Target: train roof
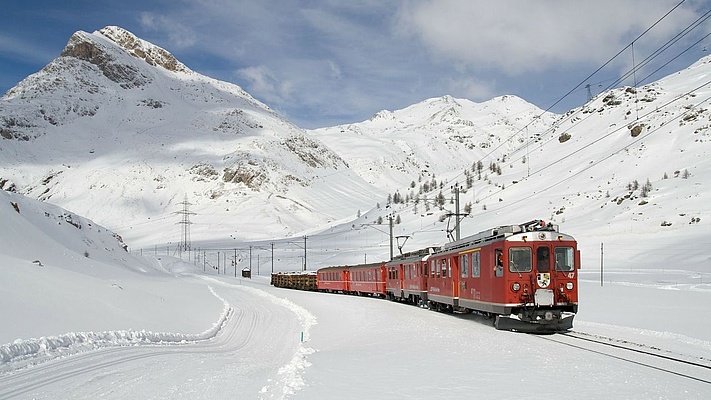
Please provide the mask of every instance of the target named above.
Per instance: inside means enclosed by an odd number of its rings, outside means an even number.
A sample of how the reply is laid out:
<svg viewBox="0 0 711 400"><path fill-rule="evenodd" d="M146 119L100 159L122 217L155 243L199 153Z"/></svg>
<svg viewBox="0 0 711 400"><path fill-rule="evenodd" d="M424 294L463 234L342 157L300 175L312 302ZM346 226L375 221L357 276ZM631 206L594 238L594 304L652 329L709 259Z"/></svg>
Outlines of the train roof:
<svg viewBox="0 0 711 400"><path fill-rule="evenodd" d="M423 249L416 250L399 255L392 257L394 258L388 262L390 263L395 262L399 262L417 260L421 260L426 259L429 255L433 254L441 249L441 247L430 246L432 247L423 248Z"/></svg>
<svg viewBox="0 0 711 400"><path fill-rule="evenodd" d="M447 252L458 249L468 247L479 245L483 245L490 242L501 240L514 235L527 232L558 232L560 227L556 224L548 223L542 220L533 220L526 223L500 226L479 232L479 233L463 238L457 241L445 244L441 252ZM571 236L565 235L565 239L574 240Z"/></svg>
<svg viewBox="0 0 711 400"><path fill-rule="evenodd" d="M353 265L331 266L320 268L319 267L318 272L324 271L335 270L339 270L359 268L369 268L378 267L382 266L384 262L382 260L381 262L377 262L365 264Z"/></svg>

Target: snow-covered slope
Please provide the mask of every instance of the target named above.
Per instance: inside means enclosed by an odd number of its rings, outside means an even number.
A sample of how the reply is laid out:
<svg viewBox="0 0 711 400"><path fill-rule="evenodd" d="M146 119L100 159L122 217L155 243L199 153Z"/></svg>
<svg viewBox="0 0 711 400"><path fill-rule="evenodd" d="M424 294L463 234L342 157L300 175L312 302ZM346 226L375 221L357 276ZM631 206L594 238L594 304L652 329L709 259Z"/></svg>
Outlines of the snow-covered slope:
<svg viewBox="0 0 711 400"><path fill-rule="evenodd" d="M413 182L420 182L427 179L451 176L471 167L476 161L498 159L520 145L527 138L526 133L541 131L549 128L557 116L543 111L515 96L502 96L483 103L475 103L466 99L456 99L450 96L429 99L401 110L392 111L382 110L365 122L311 130L310 134L325 143L347 161L350 167L364 179L375 186L387 190L406 187Z"/></svg>
<svg viewBox="0 0 711 400"><path fill-rule="evenodd" d="M109 27L93 33L78 32L72 36L60 57L7 92L0 101L0 132L2 136L0 187L62 206L110 226L132 240L142 239L149 243L174 240L175 232L163 234L164 228L153 223L157 220L172 220L186 196L201 220L192 230L196 239L205 232L231 234L242 237L286 235L356 213L357 209L371 203L369 186L352 174L339 156L236 86L200 75L187 68L165 50L144 41L121 28ZM351 198L352 206L328 207L323 200L344 194Z"/></svg>
<svg viewBox="0 0 711 400"><path fill-rule="evenodd" d="M30 339L38 335L57 335L69 332L83 332L115 330L124 332L130 328L161 331L169 327L169 332L182 332L188 334L199 334L219 320L224 306L206 287L172 278L182 270L167 270L158 263L131 253L119 235L85 218L58 207L19 195L0 190L0 218L3 222L0 232L0 272L4 280L0 299L1 343L8 343L19 338ZM0 351L0 358L19 355L32 349L5 348ZM198 314L189 321L180 316L184 311ZM101 340L101 334L97 335L86 340Z"/></svg>

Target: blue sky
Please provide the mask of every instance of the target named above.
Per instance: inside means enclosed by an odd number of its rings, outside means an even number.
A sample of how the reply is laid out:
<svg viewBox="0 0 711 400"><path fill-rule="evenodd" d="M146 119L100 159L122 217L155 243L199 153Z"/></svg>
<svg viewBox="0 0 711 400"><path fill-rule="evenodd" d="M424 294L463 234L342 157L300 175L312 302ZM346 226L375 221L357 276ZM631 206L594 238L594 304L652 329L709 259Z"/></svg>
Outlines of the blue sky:
<svg viewBox="0 0 711 400"><path fill-rule="evenodd" d="M29 0L4 2L0 19L0 91L4 92L57 57L74 31L92 32L114 24L168 50L191 69L214 78L235 83L301 127L312 128L363 121L382 109L396 110L432 97L448 95L480 102L505 94L514 94L546 110L682 1L678 0L580 0L496 1L474 0L298 0L166 0L80 1ZM686 0L639 40L588 81L594 96L711 10L710 0ZM710 18L684 36L635 74L639 81L684 51L685 53L641 84L679 70L711 53L711 25ZM551 109L556 112L564 112L588 100L584 84ZM633 77L618 85L634 85Z"/></svg>

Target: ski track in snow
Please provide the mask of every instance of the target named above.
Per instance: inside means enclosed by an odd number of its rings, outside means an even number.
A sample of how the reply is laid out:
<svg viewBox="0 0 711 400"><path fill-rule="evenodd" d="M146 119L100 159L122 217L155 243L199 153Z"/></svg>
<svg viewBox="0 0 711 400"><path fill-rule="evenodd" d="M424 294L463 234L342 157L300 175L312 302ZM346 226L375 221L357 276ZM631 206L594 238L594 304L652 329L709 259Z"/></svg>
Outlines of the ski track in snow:
<svg viewBox="0 0 711 400"><path fill-rule="evenodd" d="M7 373L70 355L111 347L150 345L179 345L199 342L213 339L235 313L234 308L214 290L213 285L220 285L233 289L237 286L213 278L196 275L196 277L208 282L208 287L213 295L222 301L224 305L223 312L210 329L198 334L184 334L180 333L125 330L97 332L72 332L57 336L42 337L38 339L19 340L0 346L0 373ZM317 350L303 346L308 341L311 327L317 323L315 316L305 309L284 298L280 298L259 289L245 286L238 286L242 290L261 297L295 313L302 327L302 339L292 359L278 370L275 378L269 380L259 393L260 399L282 399L294 394L305 385L302 376L305 369L311 365L306 358Z"/></svg>
<svg viewBox="0 0 711 400"><path fill-rule="evenodd" d="M285 298L281 298L259 289L243 286L242 289L255 295L262 297L275 304L288 309L295 313L302 326L302 335L301 342L296 352L290 362L280 368L275 379L270 379L268 383L259 391L260 399L284 399L294 394L305 386L302 376L305 369L311 365L307 360L308 356L316 352L313 348L305 347L304 343L308 342L311 327L317 324L317 320L315 316L304 308ZM213 278L197 275L202 279L227 286L234 287L234 285L228 284Z"/></svg>

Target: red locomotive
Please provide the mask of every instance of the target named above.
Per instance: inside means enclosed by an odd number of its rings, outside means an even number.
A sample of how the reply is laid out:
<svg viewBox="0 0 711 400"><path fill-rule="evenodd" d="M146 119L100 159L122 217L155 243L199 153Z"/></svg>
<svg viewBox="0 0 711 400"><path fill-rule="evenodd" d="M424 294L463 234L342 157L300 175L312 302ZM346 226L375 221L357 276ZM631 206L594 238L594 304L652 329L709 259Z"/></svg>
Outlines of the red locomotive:
<svg viewBox="0 0 711 400"><path fill-rule="evenodd" d="M448 244L440 248L433 247L399 256L388 262L354 266L328 267L317 270L316 285L319 291L327 291L370 295L426 305L435 310L453 312L477 312L494 317L496 329L530 332L552 332L570 329L578 306L578 290L577 271L580 267L580 254L574 237L558 232L558 226L535 220L524 224L496 227Z"/></svg>

